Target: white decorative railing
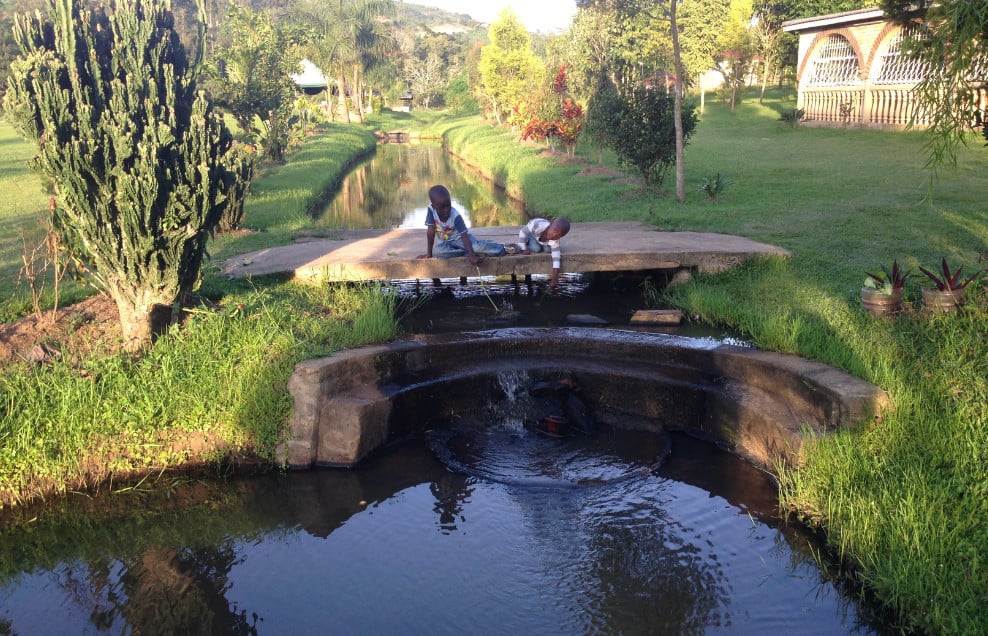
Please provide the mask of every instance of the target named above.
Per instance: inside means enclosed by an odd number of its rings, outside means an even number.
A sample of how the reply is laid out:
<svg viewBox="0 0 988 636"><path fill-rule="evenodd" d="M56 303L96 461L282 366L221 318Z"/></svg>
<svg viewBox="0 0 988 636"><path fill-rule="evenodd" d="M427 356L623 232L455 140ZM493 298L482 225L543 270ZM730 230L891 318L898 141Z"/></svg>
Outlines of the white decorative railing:
<svg viewBox="0 0 988 636"><path fill-rule="evenodd" d="M911 88L875 88L871 90L870 110L865 123L893 126L905 126L909 124L924 126L929 125L929 120L920 112L916 112L919 105ZM917 115L916 121L912 121L913 115Z"/></svg>
<svg viewBox="0 0 988 636"><path fill-rule="evenodd" d="M844 123L856 123L860 121L864 94L864 89L863 87L852 89L825 89L805 90L804 95L803 108L806 119L816 121Z"/></svg>

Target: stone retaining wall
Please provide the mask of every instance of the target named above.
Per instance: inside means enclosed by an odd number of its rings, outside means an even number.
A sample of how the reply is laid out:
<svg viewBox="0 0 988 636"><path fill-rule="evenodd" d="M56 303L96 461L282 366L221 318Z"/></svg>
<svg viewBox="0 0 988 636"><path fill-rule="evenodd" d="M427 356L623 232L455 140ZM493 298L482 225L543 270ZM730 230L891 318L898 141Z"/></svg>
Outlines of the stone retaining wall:
<svg viewBox="0 0 988 636"><path fill-rule="evenodd" d="M704 340L658 334L586 328L549 328L545 329L511 329L429 337L344 351L327 358L299 362L288 386L295 403L290 439L279 448L279 461L295 469L315 466L352 466L388 441L421 431L433 421L478 408L503 396L496 379L500 372L525 371L533 381L571 373L601 423L628 428L682 430L717 442L772 473L779 462L798 464L804 429L823 433L878 417L889 400L882 390L833 367L791 356Z"/></svg>

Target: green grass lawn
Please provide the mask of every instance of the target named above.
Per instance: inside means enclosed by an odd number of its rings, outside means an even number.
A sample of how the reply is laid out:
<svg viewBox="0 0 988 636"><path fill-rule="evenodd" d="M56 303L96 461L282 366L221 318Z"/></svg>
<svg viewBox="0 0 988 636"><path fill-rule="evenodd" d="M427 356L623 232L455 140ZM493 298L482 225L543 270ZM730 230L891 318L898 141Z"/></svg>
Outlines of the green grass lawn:
<svg viewBox="0 0 988 636"><path fill-rule="evenodd" d="M568 164L543 155L544 148L517 143L512 135L470 116L447 117L433 113L385 114L369 119L368 126L382 129L415 128L443 136L449 150L477 166L540 214L567 215L573 220L642 220L668 230L697 230L739 234L789 248L794 257L756 262L717 276L702 276L669 292L667 298L694 320L731 327L762 347L799 354L835 365L887 389L894 405L883 419L808 444L805 465L782 475L781 503L826 531L835 552L854 566L855 577L888 606L898 629L935 633L978 633L988 621L988 575L982 554L988 539L988 299L982 282L974 285L966 311L954 316L929 316L919 309L918 277L907 285L905 314L895 322L873 320L862 311L858 294L866 273L897 259L908 268L936 266L942 256L972 272L988 243L988 209L980 188L988 167L988 153L977 140L959 152L957 168L943 171L931 187L922 133L787 127L777 119L779 109L792 107L791 92L774 95L763 106L748 98L733 114L721 103L709 102L686 153L688 202L680 204L669 192L644 192L636 185L597 170L581 175L592 163ZM342 127L309 141L287 166L263 172L248 203L246 225L264 230L250 235L220 238L209 247L216 258L287 241L306 224L313 182L325 169L318 162L333 161L336 172L363 149L367 133ZM244 313L272 334L288 328L287 360L307 352L298 346L317 325L303 321L319 305L349 307L348 320L381 314L362 310L371 298L300 300L294 287L232 285L209 275L204 286L213 297L245 303L241 313L202 320L237 322ZM0 223L29 229L48 199L32 175L16 168L30 152L0 124L0 192L4 192ZM210 350L242 346L263 351L250 329L210 347L193 332L174 338L174 360L159 384L142 389L148 396L168 392L181 405L184 394L201 396L201 376L234 373L215 360L197 376L176 361L188 357L218 358ZM286 361L259 397L246 389L216 398L232 405L260 399L281 414ZM696 191L705 178L719 172L735 183L713 202ZM5 274L17 271L19 243L6 234L0 244L0 266ZM239 423L230 413L248 412L225 405L196 416L195 427L206 429L211 420ZM323 335L326 350L389 332L375 327L361 331L365 336ZM133 419L145 423L179 416L151 411ZM260 366L246 365L244 378L265 373ZM62 433L55 427L36 434L58 438ZM616 168L612 155L604 153L606 167ZM57 446L46 447L45 457L57 455ZM580 148L581 155L597 156L591 148Z"/></svg>

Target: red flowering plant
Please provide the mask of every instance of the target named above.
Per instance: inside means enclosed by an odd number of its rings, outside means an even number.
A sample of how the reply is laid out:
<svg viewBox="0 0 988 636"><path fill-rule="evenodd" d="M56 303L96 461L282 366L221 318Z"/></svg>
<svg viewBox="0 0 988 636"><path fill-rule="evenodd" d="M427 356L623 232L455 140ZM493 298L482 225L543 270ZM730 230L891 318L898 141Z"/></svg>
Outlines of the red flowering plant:
<svg viewBox="0 0 988 636"><path fill-rule="evenodd" d="M522 140L531 140L541 142L546 140L555 133L553 123L533 115L525 124L520 135Z"/></svg>
<svg viewBox="0 0 988 636"><path fill-rule="evenodd" d="M563 104L561 116L554 122L555 136L566 146L568 154L573 155L575 152L575 147L584 124L584 112L582 106L567 96Z"/></svg>
<svg viewBox="0 0 988 636"><path fill-rule="evenodd" d="M565 145L569 154L574 154L577 141L583 129L585 118L582 106L566 95L568 88L566 68L565 64L558 69L551 85L544 85L540 90L513 107L514 123L521 127L520 139L541 142L548 140L557 140Z"/></svg>
<svg viewBox="0 0 988 636"><path fill-rule="evenodd" d="M565 95L568 91L568 87L566 71L566 66L564 63L558 70L553 83L553 92L559 96Z"/></svg>

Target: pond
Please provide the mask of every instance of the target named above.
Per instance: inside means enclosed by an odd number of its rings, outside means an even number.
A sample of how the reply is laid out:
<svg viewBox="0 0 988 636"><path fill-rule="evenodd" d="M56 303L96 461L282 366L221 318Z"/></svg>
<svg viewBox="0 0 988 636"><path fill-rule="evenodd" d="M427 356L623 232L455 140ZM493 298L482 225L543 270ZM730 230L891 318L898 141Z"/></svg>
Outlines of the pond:
<svg viewBox="0 0 988 636"><path fill-rule="evenodd" d="M816 536L778 518L776 486L769 476L713 445L679 433L664 435L604 426L594 435L554 440L525 425L503 404L484 403L454 419L438 418L406 428L424 431L387 447L352 469L217 476L213 479L170 477L122 486L105 486L101 495L73 494L8 518L0 548L0 634L97 633L580 634L761 634L781 629L801 634L878 633L882 628L870 610L836 581ZM445 183L472 225L520 224L527 218L524 208L483 181L459 170L436 145L381 145L376 158L357 168L314 223L332 228L422 227L428 187ZM624 323L652 283L647 277L606 282L570 275L559 294L547 295L539 284L517 287L504 281L444 281L404 321L413 333L452 331L504 325L551 326L566 323L572 314L594 314L615 324ZM730 337L716 330L678 328L679 333ZM422 293L410 280L403 285L409 295ZM509 373L499 380L509 385L520 380Z"/></svg>
<svg viewBox="0 0 988 636"><path fill-rule="evenodd" d="M475 438L468 472L483 471L494 479L449 470L429 439L418 438L390 448L352 471L326 470L219 481L167 480L151 489L129 488L93 499L75 494L7 531L0 552L0 633L111 633L566 634L589 633L660 634L714 633L761 634L780 629L799 634L873 633L855 599L837 587L813 556L820 548L812 536L776 520L775 487L764 474L715 447L678 434L665 441L632 432L601 430L594 440L560 442L499 421ZM574 477L572 483L532 483L531 472L561 473ZM587 485L574 478L591 474L622 476L608 483ZM644 470L669 444L670 457L653 471ZM471 423L446 423L461 433Z"/></svg>

